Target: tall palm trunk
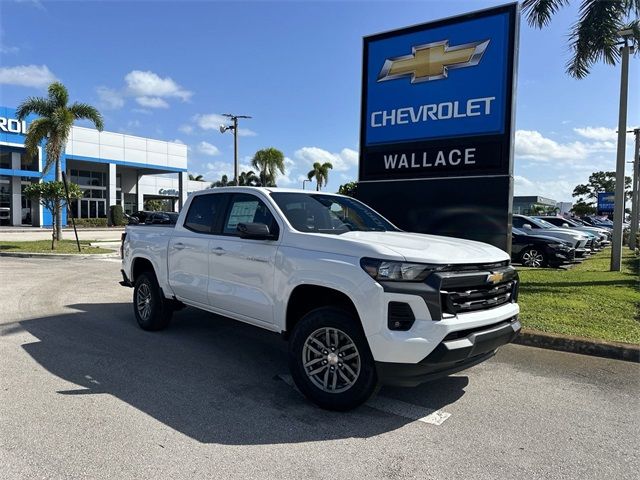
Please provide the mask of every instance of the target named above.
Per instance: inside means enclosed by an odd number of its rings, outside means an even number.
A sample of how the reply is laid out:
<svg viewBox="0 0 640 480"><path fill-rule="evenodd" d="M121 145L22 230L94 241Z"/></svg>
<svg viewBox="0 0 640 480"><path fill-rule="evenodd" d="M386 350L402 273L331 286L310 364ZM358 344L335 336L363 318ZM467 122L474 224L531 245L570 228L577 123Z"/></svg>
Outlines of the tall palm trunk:
<svg viewBox="0 0 640 480"><path fill-rule="evenodd" d="M61 204L58 199L55 204L55 237L57 241L62 240L62 225ZM55 163L56 173L56 181L62 182L62 177L61 162L59 156L58 156Z"/></svg>

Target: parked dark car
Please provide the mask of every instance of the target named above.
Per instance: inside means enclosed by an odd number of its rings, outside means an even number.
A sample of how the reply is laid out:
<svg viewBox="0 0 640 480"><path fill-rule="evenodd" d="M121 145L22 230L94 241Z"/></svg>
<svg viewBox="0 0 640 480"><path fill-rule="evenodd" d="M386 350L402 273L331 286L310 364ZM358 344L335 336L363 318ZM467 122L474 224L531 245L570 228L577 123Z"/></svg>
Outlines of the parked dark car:
<svg viewBox="0 0 640 480"><path fill-rule="evenodd" d="M175 212L166 212L144 211L139 211L130 215L129 222L130 225L142 224L169 225L175 225L179 214Z"/></svg>
<svg viewBox="0 0 640 480"><path fill-rule="evenodd" d="M570 263L575 260L575 249L570 242L561 240L557 238L530 234L523 230L516 228L512 228L512 261L517 262L529 267L543 267L548 266L556 268L564 264Z"/></svg>

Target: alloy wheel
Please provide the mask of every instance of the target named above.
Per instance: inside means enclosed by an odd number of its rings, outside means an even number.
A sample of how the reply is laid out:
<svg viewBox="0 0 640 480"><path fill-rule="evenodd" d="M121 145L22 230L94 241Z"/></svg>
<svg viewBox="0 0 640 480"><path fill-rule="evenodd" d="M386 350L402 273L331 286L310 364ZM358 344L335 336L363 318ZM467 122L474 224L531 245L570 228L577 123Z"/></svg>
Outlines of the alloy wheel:
<svg viewBox="0 0 640 480"><path fill-rule="evenodd" d="M531 249L524 253L522 257L522 261L525 266L538 268L542 266L544 261L544 257L542 253L534 249Z"/></svg>
<svg viewBox="0 0 640 480"><path fill-rule="evenodd" d="M302 353L302 359L305 372L313 384L324 392L333 393L340 393L346 391L354 385L360 375L361 363L360 354L354 342L346 333L339 329L330 327L324 327L315 331L306 338Z"/></svg>
<svg viewBox="0 0 640 480"><path fill-rule="evenodd" d="M141 319L145 321L149 319L151 315L151 290L148 284L144 283L139 285L136 296L136 303L137 309Z"/></svg>

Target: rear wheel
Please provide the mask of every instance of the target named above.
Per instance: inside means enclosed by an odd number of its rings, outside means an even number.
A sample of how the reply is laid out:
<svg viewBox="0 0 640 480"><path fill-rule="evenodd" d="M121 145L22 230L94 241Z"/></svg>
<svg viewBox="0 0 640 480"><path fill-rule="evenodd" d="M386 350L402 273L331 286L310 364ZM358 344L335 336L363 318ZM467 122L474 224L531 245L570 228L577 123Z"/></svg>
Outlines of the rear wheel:
<svg viewBox="0 0 640 480"><path fill-rule="evenodd" d="M538 268L546 266L547 260L546 255L541 250L534 248L529 248L524 251L521 256L521 260L523 265L530 267Z"/></svg>
<svg viewBox="0 0 640 480"><path fill-rule="evenodd" d="M374 361L363 333L358 323L358 319L344 310L331 307L323 307L314 310L305 315L294 328L289 347L289 364L292 376L297 387L308 399L325 409L342 411L354 408L365 402L375 390L377 385L377 378Z"/></svg>
<svg viewBox="0 0 640 480"><path fill-rule="evenodd" d="M169 324L173 311L173 309L169 301L165 300L156 278L152 272L143 272L136 278L133 295L133 304L135 317L140 327L145 330L151 331L155 331L163 329Z"/></svg>

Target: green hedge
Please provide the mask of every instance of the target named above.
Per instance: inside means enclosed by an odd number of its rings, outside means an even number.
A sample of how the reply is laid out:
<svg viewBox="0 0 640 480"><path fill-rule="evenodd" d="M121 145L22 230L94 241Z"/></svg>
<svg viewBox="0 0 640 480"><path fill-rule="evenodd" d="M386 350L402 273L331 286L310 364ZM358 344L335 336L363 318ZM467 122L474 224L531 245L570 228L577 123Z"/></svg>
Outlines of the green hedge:
<svg viewBox="0 0 640 480"><path fill-rule="evenodd" d="M77 227L107 227L108 225L107 218L79 218L74 220ZM72 226L71 219L68 219L68 226Z"/></svg>
<svg viewBox="0 0 640 480"><path fill-rule="evenodd" d="M123 211L122 206L118 205L111 205L110 208L110 220L112 226L125 226L125 219Z"/></svg>

